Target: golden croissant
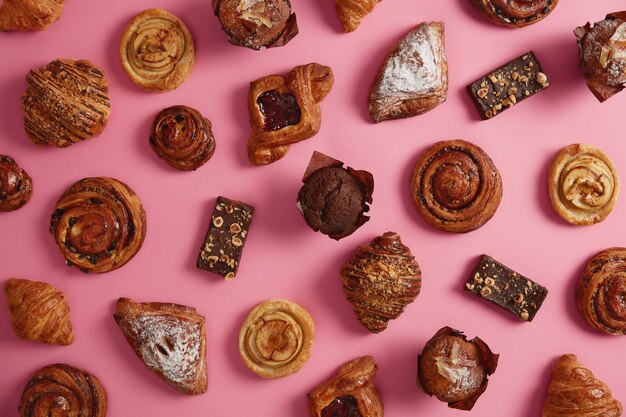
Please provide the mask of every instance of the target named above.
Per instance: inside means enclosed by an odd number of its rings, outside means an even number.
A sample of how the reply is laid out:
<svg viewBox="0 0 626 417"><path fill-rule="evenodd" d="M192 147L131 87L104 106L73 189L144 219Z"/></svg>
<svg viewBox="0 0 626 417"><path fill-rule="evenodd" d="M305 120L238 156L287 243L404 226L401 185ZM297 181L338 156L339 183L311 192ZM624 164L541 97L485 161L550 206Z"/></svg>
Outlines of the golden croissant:
<svg viewBox="0 0 626 417"><path fill-rule="evenodd" d="M360 24L362 19L367 15L372 12L375 6L381 0L335 0L335 6L336 12L342 24L343 32L351 32L357 29Z"/></svg>
<svg viewBox="0 0 626 417"><path fill-rule="evenodd" d="M0 7L0 30L5 31L10 31L17 30L21 31L36 30L44 30L53 23L57 21L62 13L63 5L65 0L4 0Z"/></svg>
<svg viewBox="0 0 626 417"><path fill-rule="evenodd" d="M70 320L70 309L63 293L48 283L12 278L5 283L4 288L13 329L16 335L23 339L42 342L50 344L68 345L74 341L73 329Z"/></svg>

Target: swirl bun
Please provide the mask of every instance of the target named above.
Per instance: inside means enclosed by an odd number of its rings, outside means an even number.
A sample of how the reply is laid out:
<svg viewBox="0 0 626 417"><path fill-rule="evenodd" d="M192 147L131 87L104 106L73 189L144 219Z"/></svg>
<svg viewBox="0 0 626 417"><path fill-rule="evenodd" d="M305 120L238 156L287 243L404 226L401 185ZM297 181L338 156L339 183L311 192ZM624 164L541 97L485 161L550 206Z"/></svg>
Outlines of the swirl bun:
<svg viewBox="0 0 626 417"><path fill-rule="evenodd" d="M461 140L441 141L433 145L422 154L413 171L411 188L414 204L421 217L432 226L441 230L459 233L469 232L479 228L494 215L500 203L503 191L501 177L493 162L481 148L469 142Z"/></svg>
<svg viewBox="0 0 626 417"><path fill-rule="evenodd" d="M14 211L24 206L30 199L32 195L32 179L12 158L6 155L0 155L0 211Z"/></svg>
<svg viewBox="0 0 626 417"><path fill-rule="evenodd" d="M176 89L186 80L193 70L195 59L195 52L194 43L190 33L184 23L175 16L161 9L148 9L138 14L127 27L121 40L119 49L123 67L133 82L145 90L156 92L164 92Z"/></svg>
<svg viewBox="0 0 626 417"><path fill-rule="evenodd" d="M215 140L211 128L211 123L197 110L187 106L177 105L163 109L156 117L151 128L150 144L158 156L172 167L181 170L196 170L211 158L215 150Z"/></svg>
<svg viewBox="0 0 626 417"><path fill-rule="evenodd" d="M610 159L600 150L592 146L584 144L572 144L562 149L553 160L550 167L548 177L548 184L550 200L553 208L561 217L570 223L577 225L589 225L601 222L607 217L612 210L618 198L619 192L619 178L615 167Z"/></svg>
<svg viewBox="0 0 626 417"><path fill-rule="evenodd" d="M61 252L70 266L74 265L84 272L104 273L119 268L130 260L140 249L144 241L146 230L146 214L139 199L132 189L120 181L105 176L81 179L61 196L52 215L50 229Z"/></svg>
<svg viewBox="0 0 626 417"><path fill-rule="evenodd" d="M602 251L592 258L584 270L576 290L576 302L578 310L585 321L593 327L608 334L617 335L626 335L626 275L626 248L615 247Z"/></svg>
<svg viewBox="0 0 626 417"><path fill-rule="evenodd" d="M546 17L556 6L559 0L469 0L480 13L483 17L496 24L516 28L527 26L537 22Z"/></svg>
<svg viewBox="0 0 626 417"><path fill-rule="evenodd" d="M264 378L278 378L288 376L299 371L309 358L313 344L314 328L313 322L308 312L299 305L288 300L280 299L272 299L258 305L250 311L241 328L239 338L239 349L243 360L250 369Z"/></svg>
<svg viewBox="0 0 626 417"><path fill-rule="evenodd" d="M50 416L105 417L107 409L107 397L104 389L96 377L81 369L64 364L53 364L45 367L36 372L29 381L22 395L18 410L20 417L46 417Z"/></svg>

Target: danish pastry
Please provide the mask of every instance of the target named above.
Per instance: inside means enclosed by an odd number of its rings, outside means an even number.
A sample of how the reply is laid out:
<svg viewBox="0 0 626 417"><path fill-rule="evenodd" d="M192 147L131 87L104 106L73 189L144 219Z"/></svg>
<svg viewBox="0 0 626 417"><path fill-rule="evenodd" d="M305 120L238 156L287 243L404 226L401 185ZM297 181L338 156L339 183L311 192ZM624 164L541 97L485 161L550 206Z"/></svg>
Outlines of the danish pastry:
<svg viewBox="0 0 626 417"><path fill-rule="evenodd" d="M6 155L0 155L0 211L13 211L22 207L29 202L33 192L31 177L10 157Z"/></svg>
<svg viewBox="0 0 626 417"><path fill-rule="evenodd" d="M554 10L558 3L558 0L535 0L531 1L527 0L469 0L484 18L498 25L516 28L527 26L538 22L543 19Z"/></svg>
<svg viewBox="0 0 626 417"><path fill-rule="evenodd" d="M21 31L36 30L45 30L53 23L57 21L61 15L65 0L4 0L0 6L0 30L5 31L10 31L17 30Z"/></svg>

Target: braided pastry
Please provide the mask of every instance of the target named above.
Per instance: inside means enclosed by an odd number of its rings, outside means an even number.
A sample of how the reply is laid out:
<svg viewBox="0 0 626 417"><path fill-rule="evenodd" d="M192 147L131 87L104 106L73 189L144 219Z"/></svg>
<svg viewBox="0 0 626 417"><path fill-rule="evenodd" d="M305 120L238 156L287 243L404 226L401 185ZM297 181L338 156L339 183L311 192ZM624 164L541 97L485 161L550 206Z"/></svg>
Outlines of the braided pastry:
<svg viewBox="0 0 626 417"><path fill-rule="evenodd" d="M550 167L548 177L548 185L551 204L555 211L564 219L570 223L577 225L590 225L603 221L612 210L618 198L619 192L619 178L615 167L610 159L601 151L593 146L582 144L572 144L562 149L553 160Z"/></svg>
<svg viewBox="0 0 626 417"><path fill-rule="evenodd" d="M250 115L250 121L253 131L248 143L248 156L251 162L256 165L264 165L272 163L282 158L289 149L289 145L309 138L318 133L321 125L321 112L319 104L331 90L334 80L332 70L328 67L315 63L294 67L287 76L277 75L271 75L252 82L248 98L248 107Z"/></svg>
<svg viewBox="0 0 626 417"><path fill-rule="evenodd" d="M106 392L97 378L84 370L65 364L53 364L45 367L36 372L29 381L22 395L18 410L20 417L105 417L107 410L107 397Z"/></svg>
<svg viewBox="0 0 626 417"><path fill-rule="evenodd" d="M166 108L159 112L153 123L149 140L152 147L159 157L174 168L181 170L196 170L211 158L215 150L215 140L211 128L211 122L197 110L186 106L179 105Z"/></svg>
<svg viewBox="0 0 626 417"><path fill-rule="evenodd" d="M194 43L190 33L184 23L177 17L161 9L148 9L136 15L126 28L120 43L119 50L123 68L134 83L143 89L154 92L164 92L176 89L187 79L193 70L195 59L195 52Z"/></svg>
<svg viewBox="0 0 626 417"><path fill-rule="evenodd" d="M470 0L483 17L496 24L509 27L516 28L527 26L537 22L545 18L558 4L558 0Z"/></svg>
<svg viewBox="0 0 626 417"><path fill-rule="evenodd" d="M132 189L120 181L105 176L81 179L61 196L52 215L50 229L60 250L68 265L75 266L84 272L104 273L119 268L129 261L140 249L144 241L146 230L146 214L139 199Z"/></svg>
<svg viewBox="0 0 626 417"><path fill-rule="evenodd" d="M44 30L60 18L65 0L4 0L0 6L0 30L5 31L10 31L17 30L21 31L36 30Z"/></svg>
<svg viewBox="0 0 626 417"><path fill-rule="evenodd" d="M357 29L364 17L373 11L375 7L380 0L335 0L335 6L336 12L342 24L343 32L351 32Z"/></svg>
<svg viewBox="0 0 626 417"><path fill-rule="evenodd" d="M626 335L626 248L615 247L602 251L592 258L584 270L576 289L576 304L579 312L584 320L593 327L608 334L617 335Z"/></svg>
<svg viewBox="0 0 626 417"><path fill-rule="evenodd" d="M32 195L32 179L12 158L6 155L0 155L0 211L14 211L24 206L30 199Z"/></svg>
<svg viewBox="0 0 626 417"><path fill-rule="evenodd" d="M350 261L343 265L341 272L345 297L352 305L359 322L371 332L378 333L386 329L388 324L389 320L398 318L404 311L408 304L412 303L418 296L421 288L421 272L419 266L409 248L403 245L398 234L393 232L387 232L372 241L359 247Z"/></svg>
<svg viewBox="0 0 626 417"><path fill-rule="evenodd" d="M77 61L62 59L57 59L44 67L30 71L26 78L27 87L21 99L24 116L24 126L27 134L34 143L40 145L52 144L57 147L65 147L101 134L107 123L110 113L110 103L108 95L108 83L103 70L85 59Z"/></svg>
<svg viewBox="0 0 626 417"><path fill-rule="evenodd" d="M5 282L4 291L7 301L7 305L10 313L13 330L16 335L23 339L65 346L71 344L74 340L73 330L70 318L70 309L63 293L48 283L12 278Z"/></svg>
<svg viewBox="0 0 626 417"><path fill-rule="evenodd" d="M461 140L441 141L433 145L422 154L414 169L411 184L411 188L414 204L421 217L432 226L441 230L460 233L469 232L479 228L494 215L500 203L503 189L500 175L492 160L481 148L469 142Z"/></svg>

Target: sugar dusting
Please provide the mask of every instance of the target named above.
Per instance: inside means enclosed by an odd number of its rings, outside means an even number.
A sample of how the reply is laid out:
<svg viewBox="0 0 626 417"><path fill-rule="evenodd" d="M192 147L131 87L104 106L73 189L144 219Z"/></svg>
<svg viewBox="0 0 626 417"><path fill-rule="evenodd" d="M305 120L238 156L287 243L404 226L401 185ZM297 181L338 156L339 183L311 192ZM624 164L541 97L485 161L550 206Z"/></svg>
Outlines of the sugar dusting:
<svg viewBox="0 0 626 417"><path fill-rule="evenodd" d="M451 385L451 392L461 392L478 386L481 382L477 380L475 373L471 372L471 368L477 367L477 362L472 360L464 359L459 356L459 352L460 346L458 342L454 341L449 357L439 356L435 358L437 369L440 375L449 380Z"/></svg>

